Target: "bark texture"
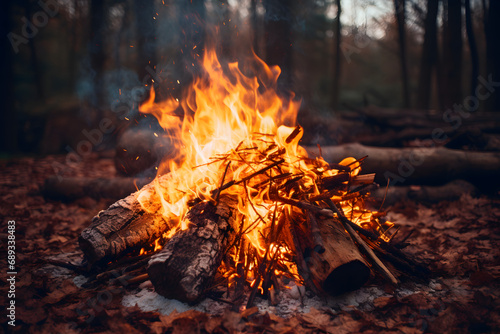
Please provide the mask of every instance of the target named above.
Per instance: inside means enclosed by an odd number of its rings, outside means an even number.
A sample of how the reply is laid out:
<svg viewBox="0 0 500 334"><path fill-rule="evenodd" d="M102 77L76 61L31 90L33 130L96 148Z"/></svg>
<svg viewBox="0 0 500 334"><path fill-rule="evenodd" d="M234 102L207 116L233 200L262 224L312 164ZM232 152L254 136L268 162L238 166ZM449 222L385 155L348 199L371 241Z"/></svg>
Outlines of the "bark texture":
<svg viewBox="0 0 500 334"><path fill-rule="evenodd" d="M332 295L337 295L360 288L368 279L370 275L370 270L354 242L341 225L333 218L328 219L317 217L318 222L325 251L321 254L312 251L310 257L304 258L307 263L312 281L324 291Z"/></svg>
<svg viewBox="0 0 500 334"><path fill-rule="evenodd" d="M454 150L441 147L427 148L382 148L365 146L360 144L353 143L343 145L322 147L322 154L324 159L329 162L337 162L349 156L356 158L368 157L364 162L362 167L363 173L377 173L375 181L384 185L389 177L393 184L441 184L456 179L463 179L473 182L491 184L497 183L500 166L500 153ZM315 147L305 148L313 156L317 155L319 150Z"/></svg>
<svg viewBox="0 0 500 334"><path fill-rule="evenodd" d="M155 182L161 187L162 182L169 176L167 175L160 177L159 181L155 181L145 186L141 190L130 195L112 204L109 208L98 213L92 220L92 224L82 232L79 238L79 243L84 255L90 266L96 265L117 259L127 251L152 243L172 227L173 223L167 216L162 214L162 210L160 201L151 202L148 211L144 210L138 200L138 196L143 192L155 192Z"/></svg>
<svg viewBox="0 0 500 334"><path fill-rule="evenodd" d="M227 198L221 199L221 203L217 207L208 202L201 202L192 207L184 219L188 225L188 229L178 232L170 239L162 250L151 258L148 265L148 273L157 293L168 298L174 298L184 302L193 303L199 299L212 280L220 264L227 245L227 235L230 225L229 221L232 215L230 205L231 201Z"/></svg>

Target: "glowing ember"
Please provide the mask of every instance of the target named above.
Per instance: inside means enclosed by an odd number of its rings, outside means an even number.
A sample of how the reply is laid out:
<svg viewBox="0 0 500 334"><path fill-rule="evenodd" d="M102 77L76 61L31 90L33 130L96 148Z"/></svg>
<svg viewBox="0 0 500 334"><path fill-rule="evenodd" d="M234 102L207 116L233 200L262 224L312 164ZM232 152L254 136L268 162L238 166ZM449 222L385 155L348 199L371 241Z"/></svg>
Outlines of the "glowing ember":
<svg viewBox="0 0 500 334"><path fill-rule="evenodd" d="M215 203L227 196L237 198L238 202L229 250L230 260L225 260L219 269L230 285L242 277L252 286L258 285L262 292L271 285L264 280L266 273L271 272L277 277L285 275L303 283L297 268L294 245L285 236L291 224L305 229L310 223L300 204L304 201L317 210L325 207L323 200L331 199L351 221L370 231L386 241L392 236L386 232L394 225L390 222L380 223L379 214L365 209L366 185L373 183L373 175L359 175L362 161L347 157L337 165L331 165L321 158L310 159L299 143L304 130L295 124L300 102L293 97L284 100L275 89L280 70L277 66L269 67L255 55L242 66L237 63L229 63L226 68L220 64L213 48L206 51L203 60L204 73L192 83L180 100L172 98L155 104L154 89L148 101L139 108L141 112L154 115L178 149L179 159L166 161L159 171L170 171L166 181L156 182L155 189L141 192L138 199L145 210L153 210L151 203L162 203L162 214L177 223L162 240L168 239L179 229L189 229L181 221L195 201L211 201ZM154 246L154 252L161 247L158 239Z"/></svg>

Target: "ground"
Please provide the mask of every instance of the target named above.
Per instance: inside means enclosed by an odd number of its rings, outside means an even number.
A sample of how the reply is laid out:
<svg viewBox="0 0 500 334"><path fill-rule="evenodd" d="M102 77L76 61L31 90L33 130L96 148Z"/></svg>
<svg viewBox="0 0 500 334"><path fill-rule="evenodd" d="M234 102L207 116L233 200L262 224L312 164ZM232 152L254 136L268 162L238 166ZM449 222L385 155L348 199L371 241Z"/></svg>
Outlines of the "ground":
<svg viewBox="0 0 500 334"><path fill-rule="evenodd" d="M6 250L9 239L8 221L15 221L15 238L16 268L15 297L9 293L15 287L5 280L0 283L0 303L6 306L15 301L15 328L9 324L10 319L3 314L1 320L2 328L9 332L30 333L112 333L116 332L137 333L237 333L241 332L276 333L423 333L477 333L498 332L500 328L500 260L499 240L500 199L482 196L475 198L465 195L457 202L442 202L428 207L414 202L400 203L393 208L389 218L402 226L400 236L413 232L404 251L432 269L433 278L427 283L417 283L407 279L397 288L385 284L378 278L371 279L363 294L377 293L362 301L356 301L360 293L344 296L340 304L325 303L282 318L270 308L266 311L248 310L242 313L226 312L216 316L195 310L165 314L154 311L146 312L135 306L123 306L123 296L139 292L137 285L114 286L86 289L77 286L80 276L76 273L47 264L48 258L59 258L76 262L81 258L76 238L96 213L110 205L109 201L84 198L68 203L46 200L41 192L45 178L56 173L69 176L109 177L116 174L112 159L94 155L81 162L67 166L64 156L50 156L42 158L23 158L0 162L0 189L2 225L0 240L2 250ZM3 256L0 260L3 275L8 271L7 256Z"/></svg>

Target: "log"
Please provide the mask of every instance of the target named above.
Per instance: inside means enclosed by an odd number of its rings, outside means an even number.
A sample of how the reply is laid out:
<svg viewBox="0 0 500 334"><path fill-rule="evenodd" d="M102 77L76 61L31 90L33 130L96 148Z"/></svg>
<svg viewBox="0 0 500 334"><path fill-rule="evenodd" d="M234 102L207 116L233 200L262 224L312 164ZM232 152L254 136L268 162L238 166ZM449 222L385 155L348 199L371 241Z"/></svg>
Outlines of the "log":
<svg viewBox="0 0 500 334"><path fill-rule="evenodd" d="M50 176L45 181L42 192L45 197L50 199L64 201L71 201L88 196L95 199L107 199L118 200L125 197L139 189L151 180L132 178L125 178L121 177L105 179L105 178L70 177Z"/></svg>
<svg viewBox="0 0 500 334"><path fill-rule="evenodd" d="M151 204L150 212L146 212L142 207L137 198L142 191L149 192L155 192L155 182L159 182L160 186L169 176L168 174L145 186L140 190L114 203L107 209L100 212L93 218L90 226L83 230L79 238L79 244L84 254L84 258L87 262L89 267L94 267L117 259L123 255L128 251L139 248L145 245L151 244L165 232L172 228L174 224L172 220L162 214L162 210L160 201Z"/></svg>
<svg viewBox="0 0 500 334"><path fill-rule="evenodd" d="M322 147L322 155L325 160L331 162L338 162L348 156L356 158L370 157L364 161L362 168L364 173L376 173L375 181L381 184L386 184L388 176L392 179L392 184L416 184L439 185L457 179L464 179L477 185L490 186L496 186L498 171L500 167L500 153L494 152L480 152L453 150L441 147L427 148L381 148L365 146L355 143L342 145ZM315 147L305 147L310 156L317 156L319 150Z"/></svg>
<svg viewBox="0 0 500 334"><path fill-rule="evenodd" d="M474 196L479 193L478 189L470 183L462 180L455 180L441 186L397 186L386 188L382 187L372 192L372 197L384 202L385 205L391 205L406 200L410 200L422 203L437 203L443 201L454 201L459 199L463 195L468 193Z"/></svg>
<svg viewBox="0 0 500 334"><path fill-rule="evenodd" d="M157 293L168 298L172 298L192 304L199 300L212 280L220 264L227 245L228 235L232 213L231 207L236 207L236 202L222 195L219 204L215 206L209 202L201 202L192 207L184 219L190 228L178 232L170 239L162 250L151 257L148 266L148 273Z"/></svg>
<svg viewBox="0 0 500 334"><path fill-rule="evenodd" d="M357 289L364 285L370 276L370 270L365 261L358 248L342 226L335 218L328 218L321 216L316 216L322 238L324 249L324 253L310 252L309 256L305 257L305 261L309 269L309 278L315 283L316 287L320 287L323 291L334 296ZM307 275L307 273L301 275Z"/></svg>

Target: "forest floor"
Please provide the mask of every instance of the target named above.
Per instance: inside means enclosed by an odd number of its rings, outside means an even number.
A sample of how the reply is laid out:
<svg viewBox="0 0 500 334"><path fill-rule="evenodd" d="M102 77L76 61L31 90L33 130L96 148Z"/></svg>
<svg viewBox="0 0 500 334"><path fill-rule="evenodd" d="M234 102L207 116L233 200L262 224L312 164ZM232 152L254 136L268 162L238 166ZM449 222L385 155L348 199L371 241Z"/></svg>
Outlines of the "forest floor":
<svg viewBox="0 0 500 334"><path fill-rule="evenodd" d="M47 264L47 259L56 258L78 262L82 257L76 239L98 211L107 208L109 201L84 198L68 203L46 200L40 190L45 179L64 163L65 156L50 156L43 158L25 158L0 162L0 214L3 218L0 239L2 254L6 254L8 236L7 221L15 220L16 281L14 298L7 297L11 285L4 280L0 281L0 300L3 307L15 299L15 328L8 324L9 318L2 314L1 327L8 332L31 333L244 333L423 333L483 333L500 331L500 223L500 200L485 196L474 198L465 195L456 202L443 202L429 206L411 202L401 203L392 208L390 219L401 225L400 236L413 231L405 252L432 269L433 278L425 284L405 281L397 288L386 285L379 279L372 279L364 292L380 291L366 301L357 302L355 298L344 297L344 306L326 303L300 310L285 317L276 314L273 310L237 313L228 311L215 315L193 309L167 314L157 311L147 311L123 302L124 296L138 294L140 287L133 285L111 288L85 289L78 286L79 274ZM112 159L94 156L63 171L65 176L109 177L116 174ZM0 258L2 277L7 271L7 255Z"/></svg>

